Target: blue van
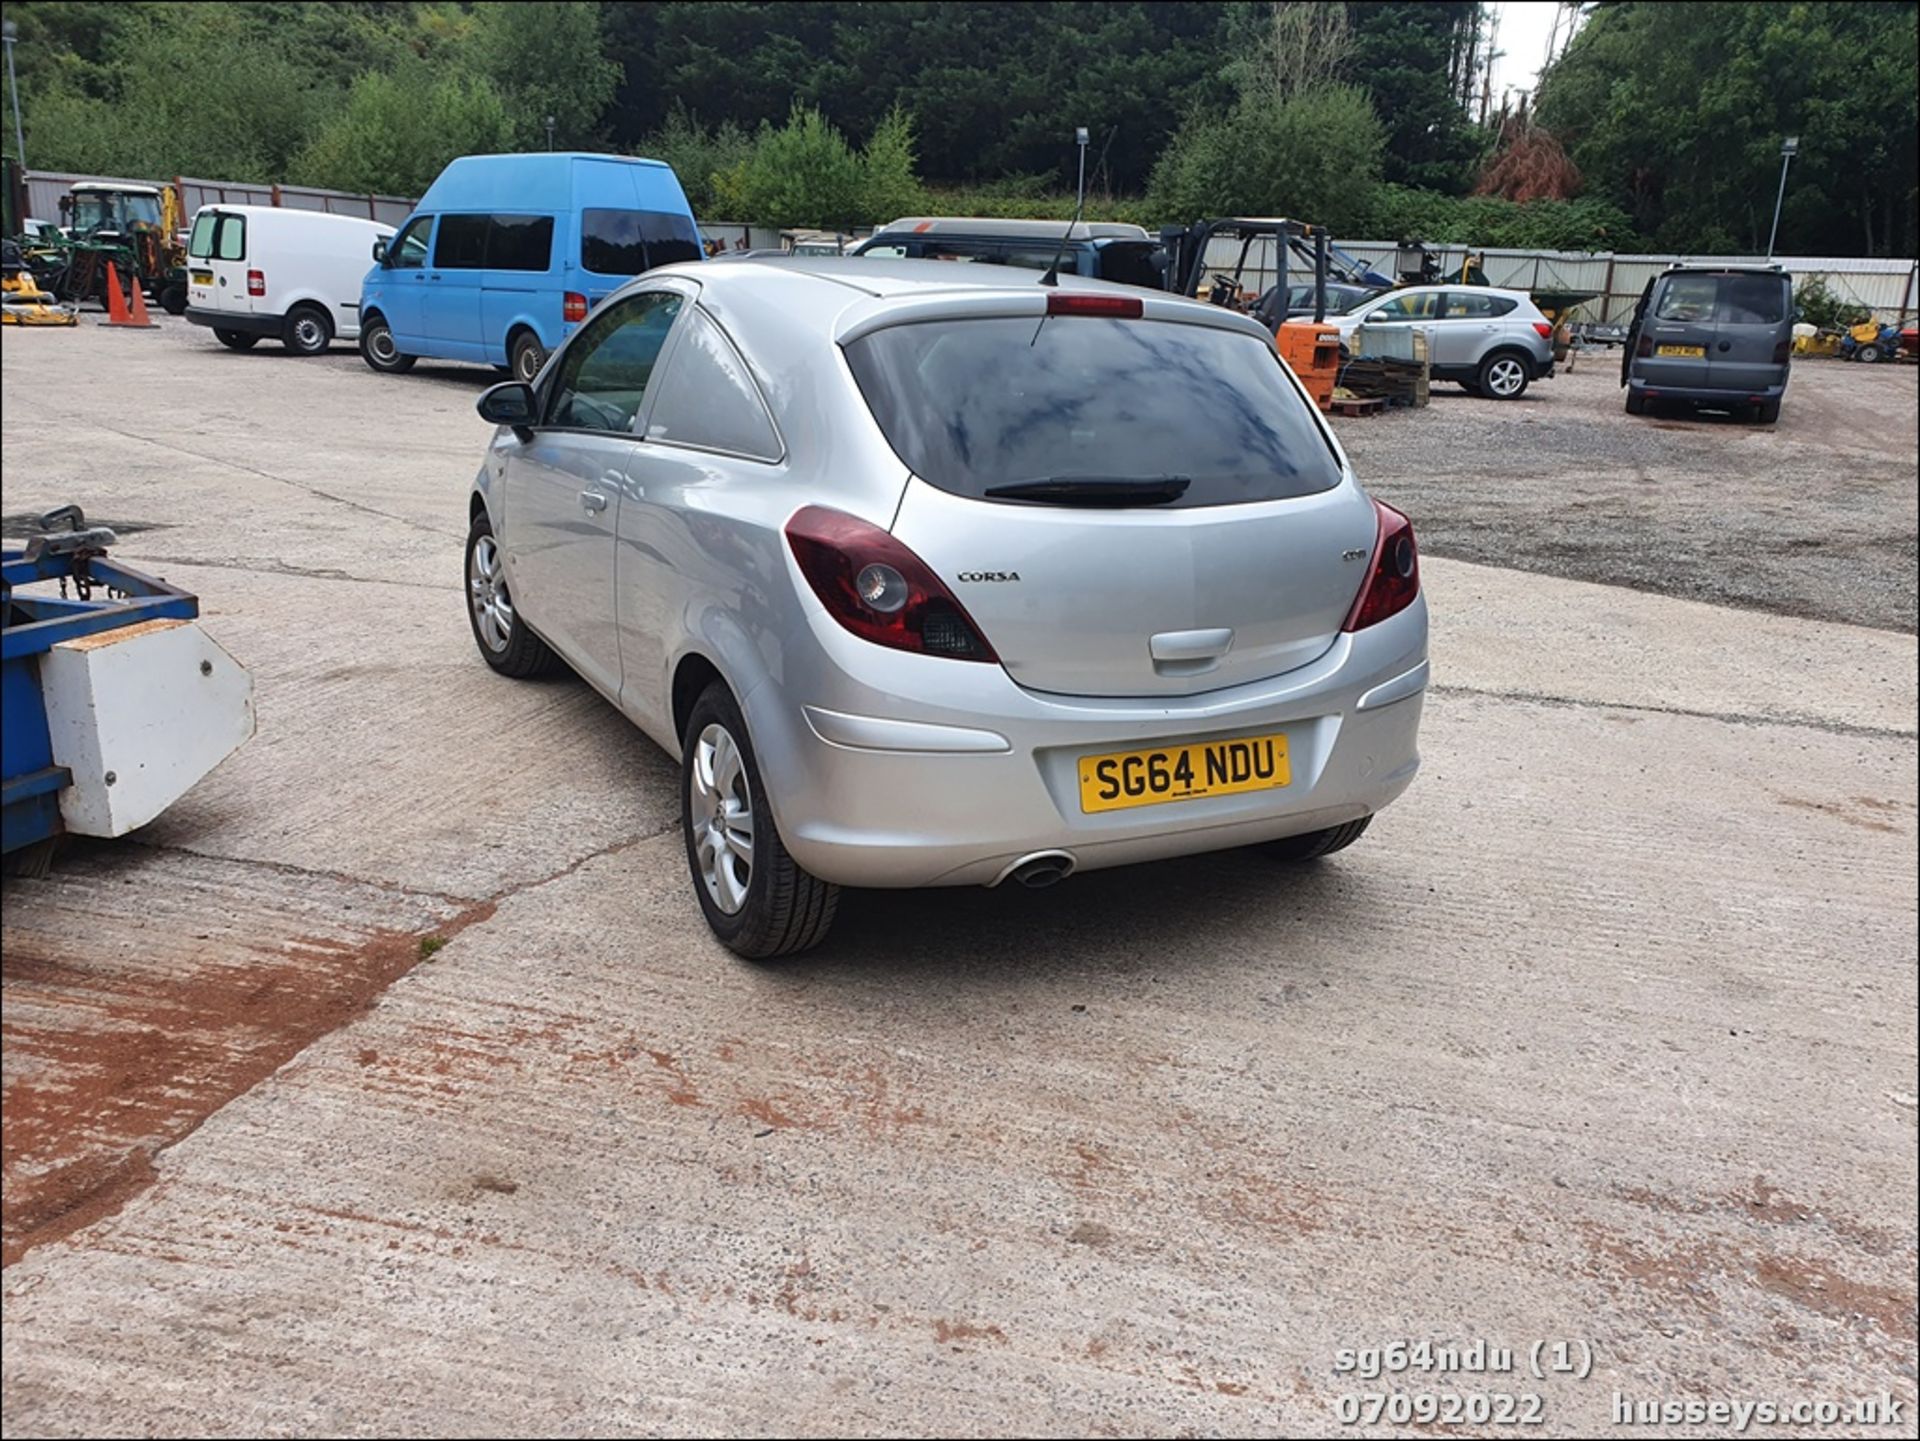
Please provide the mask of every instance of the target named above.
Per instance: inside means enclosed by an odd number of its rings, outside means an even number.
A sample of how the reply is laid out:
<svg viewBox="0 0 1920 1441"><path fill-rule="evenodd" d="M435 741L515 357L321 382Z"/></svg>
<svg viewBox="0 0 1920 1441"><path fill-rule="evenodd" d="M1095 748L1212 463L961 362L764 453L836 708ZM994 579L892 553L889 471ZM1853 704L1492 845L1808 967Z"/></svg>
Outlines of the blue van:
<svg viewBox="0 0 1920 1441"><path fill-rule="evenodd" d="M374 245L375 267L364 278L360 300L359 350L371 369L402 374L421 357L491 364L528 382L595 305L633 276L662 264L703 258L701 238L682 188L669 165L648 159L583 152L468 156L451 161L392 239Z"/></svg>

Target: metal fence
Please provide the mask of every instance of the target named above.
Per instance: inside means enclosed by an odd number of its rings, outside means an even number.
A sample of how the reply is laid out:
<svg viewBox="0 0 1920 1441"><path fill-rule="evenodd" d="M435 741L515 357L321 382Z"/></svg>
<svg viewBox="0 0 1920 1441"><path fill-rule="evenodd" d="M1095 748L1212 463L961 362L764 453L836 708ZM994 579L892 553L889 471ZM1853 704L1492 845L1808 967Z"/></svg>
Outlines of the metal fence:
<svg viewBox="0 0 1920 1441"><path fill-rule="evenodd" d="M348 192L301 186L248 184L184 177L165 181L32 171L25 175L28 214L36 218L59 221L59 200L74 183L99 183L161 187L170 184L176 187L187 219L202 205L217 203L274 206L354 216L397 226L412 210L416 202L412 198Z"/></svg>
<svg viewBox="0 0 1920 1441"><path fill-rule="evenodd" d="M1590 293L1593 297L1571 312L1576 320L1608 324L1626 323L1647 282L1672 263L1764 264L1762 257L1653 255L1449 247L1430 247L1442 275L1454 274L1470 255L1493 287L1542 292ZM1920 304L1920 269L1912 259L1781 257L1772 259L1792 275L1796 288L1804 279L1819 277L1841 300L1867 308L1879 319L1904 323ZM1394 274L1400 247L1392 242L1336 240L1334 246L1385 274ZM1265 290L1273 271L1271 242L1260 241L1249 255L1246 288ZM1215 240L1209 248L1208 268L1231 273L1239 254L1240 241Z"/></svg>

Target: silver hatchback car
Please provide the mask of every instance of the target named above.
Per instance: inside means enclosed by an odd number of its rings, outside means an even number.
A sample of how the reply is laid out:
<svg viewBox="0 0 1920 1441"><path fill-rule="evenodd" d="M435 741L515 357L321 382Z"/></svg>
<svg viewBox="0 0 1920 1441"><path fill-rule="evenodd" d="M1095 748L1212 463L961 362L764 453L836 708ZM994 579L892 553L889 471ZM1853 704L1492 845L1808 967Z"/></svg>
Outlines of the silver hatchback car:
<svg viewBox="0 0 1920 1441"><path fill-rule="evenodd" d="M1352 350L1358 327L1426 330L1429 347L1429 368L1432 378L1456 382L1472 393L1496 400L1518 400L1534 381L1552 378L1555 368L1551 324L1526 292L1465 285L1408 287L1387 292L1328 319L1339 330L1343 347Z"/></svg>
<svg viewBox="0 0 1920 1441"><path fill-rule="evenodd" d="M1334 437L1256 322L1213 306L1094 281L951 263L803 258L652 270L600 305L534 381L493 386L478 407L498 427L472 489L466 569L473 634L488 665L513 677L568 664L683 765L683 825L694 893L716 935L739 954L760 959L808 949L827 933L840 886L1045 885L1076 871L1264 842L1280 859L1310 860L1347 846L1414 777L1429 635L1413 533L1407 518L1364 495Z"/></svg>

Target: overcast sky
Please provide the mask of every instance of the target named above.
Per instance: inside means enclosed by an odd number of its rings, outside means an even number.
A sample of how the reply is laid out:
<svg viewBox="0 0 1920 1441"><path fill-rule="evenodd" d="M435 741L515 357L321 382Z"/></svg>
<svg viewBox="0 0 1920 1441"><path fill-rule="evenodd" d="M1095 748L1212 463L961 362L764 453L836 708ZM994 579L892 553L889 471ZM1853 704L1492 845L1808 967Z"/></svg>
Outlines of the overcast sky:
<svg viewBox="0 0 1920 1441"><path fill-rule="evenodd" d="M1494 108L1498 108L1503 91L1509 89L1534 90L1538 72L1545 60L1546 48L1559 7L1551 0L1505 0L1487 7L1498 17L1497 49L1506 53L1495 61L1492 82Z"/></svg>

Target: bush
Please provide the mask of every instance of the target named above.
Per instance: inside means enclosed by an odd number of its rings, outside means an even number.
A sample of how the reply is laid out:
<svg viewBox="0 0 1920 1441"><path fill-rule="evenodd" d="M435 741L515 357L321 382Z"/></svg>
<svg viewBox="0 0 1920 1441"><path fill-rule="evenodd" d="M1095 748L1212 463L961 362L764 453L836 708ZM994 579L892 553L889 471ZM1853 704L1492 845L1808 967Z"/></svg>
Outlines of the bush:
<svg viewBox="0 0 1920 1441"><path fill-rule="evenodd" d="M729 120L710 130L680 102L676 101L661 128L643 139L635 148L635 154L662 161L674 168L696 216L719 215L715 178L735 168L749 157L755 143L745 131Z"/></svg>
<svg viewBox="0 0 1920 1441"><path fill-rule="evenodd" d="M763 126L745 156L713 177L713 207L723 219L770 225L834 228L881 223L925 207L926 195L915 170L912 117L897 108L881 122L864 151L857 153L817 109L796 105L784 127Z"/></svg>
<svg viewBox="0 0 1920 1441"><path fill-rule="evenodd" d="M355 82L343 110L324 126L295 162L293 177L298 182L345 190L420 196L452 158L511 149L515 129L498 94L483 79L455 74L433 82L424 64L415 60L391 72L370 72Z"/></svg>
<svg viewBox="0 0 1920 1441"><path fill-rule="evenodd" d="M1512 201L1493 196L1451 197L1428 191L1386 184L1375 191L1369 211L1357 228L1367 233L1353 238L1421 241L1438 244L1465 244L1498 248L1626 252L1646 248L1625 213L1607 202L1593 199Z"/></svg>
<svg viewBox="0 0 1920 1441"><path fill-rule="evenodd" d="M1329 226L1348 235L1367 218L1380 171L1385 136L1369 101L1355 86L1322 85L1283 97L1262 90L1247 94L1226 116L1212 117L1197 111L1182 127L1151 177L1148 196L1155 212L1184 223L1207 216L1284 216Z"/></svg>
<svg viewBox="0 0 1920 1441"><path fill-rule="evenodd" d="M1822 329L1846 329L1865 322L1873 316L1867 307L1847 301L1833 291L1820 276L1809 276L1793 291L1793 300L1800 319Z"/></svg>

